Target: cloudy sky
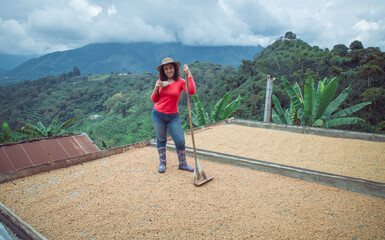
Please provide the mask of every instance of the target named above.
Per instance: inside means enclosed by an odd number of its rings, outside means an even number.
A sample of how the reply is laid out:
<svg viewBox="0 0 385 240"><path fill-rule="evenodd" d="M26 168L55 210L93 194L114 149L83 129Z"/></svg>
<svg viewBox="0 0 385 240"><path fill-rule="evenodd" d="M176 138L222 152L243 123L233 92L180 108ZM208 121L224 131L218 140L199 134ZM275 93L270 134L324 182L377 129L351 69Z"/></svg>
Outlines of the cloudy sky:
<svg viewBox="0 0 385 240"><path fill-rule="evenodd" d="M0 0L0 53L17 54L43 54L80 47L90 43L101 42L135 42L139 41L158 42L181 42L188 45L261 45L265 47L290 30L309 44L331 49L334 45L342 43L349 47L350 43L355 40L360 40L365 47L375 46L385 50L385 0L233 0L76 0Z"/></svg>

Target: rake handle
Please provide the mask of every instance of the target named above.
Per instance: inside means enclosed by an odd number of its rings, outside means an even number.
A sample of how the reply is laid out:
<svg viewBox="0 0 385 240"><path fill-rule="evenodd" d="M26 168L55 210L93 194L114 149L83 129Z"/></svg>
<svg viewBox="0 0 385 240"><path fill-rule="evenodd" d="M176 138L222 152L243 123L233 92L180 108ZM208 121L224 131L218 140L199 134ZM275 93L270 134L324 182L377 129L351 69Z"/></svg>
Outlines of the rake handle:
<svg viewBox="0 0 385 240"><path fill-rule="evenodd" d="M193 130L192 118L191 111L190 101L189 94L188 81L188 77L187 73L185 73L186 83L187 102L189 115L190 129L191 134L192 138L193 147L195 162L195 164L196 168L198 164L197 163L196 151L194 135Z"/></svg>

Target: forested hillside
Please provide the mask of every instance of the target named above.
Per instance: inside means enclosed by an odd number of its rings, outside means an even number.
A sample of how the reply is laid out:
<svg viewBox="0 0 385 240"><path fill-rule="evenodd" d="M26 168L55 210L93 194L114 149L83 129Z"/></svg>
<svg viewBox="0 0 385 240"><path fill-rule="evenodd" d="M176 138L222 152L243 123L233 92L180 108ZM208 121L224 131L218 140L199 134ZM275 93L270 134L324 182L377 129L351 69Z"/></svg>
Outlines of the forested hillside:
<svg viewBox="0 0 385 240"><path fill-rule="evenodd" d="M273 91L285 108L289 105L289 99L280 80L283 76L293 83L297 82L302 86L306 78L312 77L316 80L336 76L340 77L338 93L348 86L352 85L352 91L340 108L345 108L364 101L374 102L354 115L365 119L366 123L342 127L346 129L360 131L384 133L385 109L385 55L378 48L372 47L364 48L361 42L355 40L349 47L339 44L330 50L308 45L289 32L259 53L251 60L243 60L238 68L209 63L195 62L189 64L197 86L197 93L206 110L211 111L216 103L225 93L230 92L233 101L239 94L242 98L241 106L231 115L239 118L259 120L263 120L266 82L267 74L272 74L275 78ZM74 132L86 132L100 148L105 143L106 147L115 147L156 137L151 120L151 111L153 106L150 96L158 76L152 73L140 74L105 74L81 75L76 66L72 71L53 77L48 77L7 86L0 88L0 123L7 122L13 130L21 127L18 123L27 122L35 124L40 121L48 125L59 112L61 122L76 117L77 121L69 129ZM182 121L187 122L186 97L183 93L179 106Z"/></svg>
<svg viewBox="0 0 385 240"><path fill-rule="evenodd" d="M96 43L87 45L83 47L71 50L50 53L40 57L31 59L0 76L0 86L20 82L26 80L31 80L47 76L56 76L64 72L68 72L75 66L82 70L82 74L108 74L112 72L132 73L136 74L141 73L156 73L156 67L166 55L183 62L189 63L194 61L211 62L227 65L238 66L242 59L252 59L256 52L262 50L262 46L189 46L178 43L164 43L160 44L144 42L139 42L135 43ZM0 64L0 67L5 66Z"/></svg>
<svg viewBox="0 0 385 240"><path fill-rule="evenodd" d="M274 84L274 94L283 102L285 108L289 107L289 98L283 90L284 89L280 80L283 76L293 83L298 82L302 88L306 78L311 77L315 79L317 84L319 79L330 78L337 76L340 78L338 89L339 93L348 86L352 86L352 90L348 97L347 101L342 104L340 108L346 108L364 101L372 101L373 103L362 110L356 115L366 120L366 123L357 125L347 126L344 129L373 132L379 127L380 122L385 120L385 54L379 48L373 47L364 48L361 42L355 41L350 44L349 48L342 44L335 45L332 50L326 49L321 49L317 46L311 46L301 40L296 38L295 34L290 32L266 48L251 61L244 61L233 79L238 79L234 93L243 96L245 100L242 105L243 111L238 113L238 117L262 119L265 87L265 83L257 82L261 79L265 79L267 73L271 74L277 79ZM256 107L254 111L247 111L248 108ZM261 103L262 105L253 106L253 103Z"/></svg>

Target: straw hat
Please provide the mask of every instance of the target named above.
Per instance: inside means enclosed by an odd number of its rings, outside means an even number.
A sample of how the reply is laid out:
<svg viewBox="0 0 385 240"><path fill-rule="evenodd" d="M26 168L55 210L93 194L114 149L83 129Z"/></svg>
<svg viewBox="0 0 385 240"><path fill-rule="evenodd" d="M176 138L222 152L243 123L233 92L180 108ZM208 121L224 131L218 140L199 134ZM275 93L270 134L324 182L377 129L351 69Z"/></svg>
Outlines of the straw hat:
<svg viewBox="0 0 385 240"><path fill-rule="evenodd" d="M162 64L157 67L157 70L160 71L161 71L162 66L166 64L173 63L175 63L176 64L178 69L180 68L181 64L180 62L176 61L175 61L171 58L169 57L167 57L162 60Z"/></svg>

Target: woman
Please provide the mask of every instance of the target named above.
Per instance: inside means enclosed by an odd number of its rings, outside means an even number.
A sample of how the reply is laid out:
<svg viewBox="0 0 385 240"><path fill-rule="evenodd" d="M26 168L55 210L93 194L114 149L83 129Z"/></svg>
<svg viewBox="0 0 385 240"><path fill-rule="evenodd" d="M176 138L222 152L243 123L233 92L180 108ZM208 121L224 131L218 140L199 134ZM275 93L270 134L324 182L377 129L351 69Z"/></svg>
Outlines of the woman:
<svg viewBox="0 0 385 240"><path fill-rule="evenodd" d="M160 162L158 172L160 173L164 173L166 169L166 152L167 132L168 130L175 144L179 163L179 169L193 172L194 168L189 166L186 162L185 145L184 133L183 131L178 109L178 103L182 93L182 91L186 92L186 83L184 79L180 78L180 73L179 69L181 64L175 61L171 58L167 57L162 60L162 64L157 67L159 74L159 79L156 83L150 99L155 103L152 113L152 120L156 131L157 139L157 145ZM189 67L185 64L182 69L188 75L188 82L189 94L194 95L196 90L194 81Z"/></svg>

